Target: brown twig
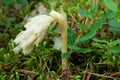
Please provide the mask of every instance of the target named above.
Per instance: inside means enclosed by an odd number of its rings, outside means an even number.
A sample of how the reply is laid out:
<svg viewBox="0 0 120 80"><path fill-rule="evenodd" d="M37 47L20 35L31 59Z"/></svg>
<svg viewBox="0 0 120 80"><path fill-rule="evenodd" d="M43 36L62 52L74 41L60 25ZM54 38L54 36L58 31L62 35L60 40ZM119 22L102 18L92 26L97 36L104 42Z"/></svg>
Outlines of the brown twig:
<svg viewBox="0 0 120 80"><path fill-rule="evenodd" d="M89 26L91 26L92 25L94 21L92 20L91 20L88 25Z"/></svg>
<svg viewBox="0 0 120 80"><path fill-rule="evenodd" d="M70 68L70 65L69 65L67 70L63 70L59 72L58 73L58 74L60 78L60 80L71 80L72 72Z"/></svg>
<svg viewBox="0 0 120 80"><path fill-rule="evenodd" d="M71 27L74 28L75 23L73 19L72 19L71 23Z"/></svg>
<svg viewBox="0 0 120 80"><path fill-rule="evenodd" d="M92 0L93 4L94 5L98 6L99 0Z"/></svg>
<svg viewBox="0 0 120 80"><path fill-rule="evenodd" d="M113 77L120 76L120 72L114 72L116 73L111 73L110 76ZM107 80L109 78L103 78L103 80ZM119 79L120 79L120 78L119 77Z"/></svg>
<svg viewBox="0 0 120 80"><path fill-rule="evenodd" d="M88 74L86 78L86 80L90 80L91 74Z"/></svg>
<svg viewBox="0 0 120 80"><path fill-rule="evenodd" d="M33 80L37 77L37 74L34 72L26 70L20 69L16 69L18 70L14 70L19 73L21 73L19 74L23 77L28 77L28 76Z"/></svg>
<svg viewBox="0 0 120 80"><path fill-rule="evenodd" d="M111 64L101 63L93 63L94 66L107 66L113 68L115 68L115 66Z"/></svg>
<svg viewBox="0 0 120 80"><path fill-rule="evenodd" d="M81 19L82 23L81 21L82 24L86 24L87 20L86 16L85 18L84 16L82 20Z"/></svg>
<svg viewBox="0 0 120 80"><path fill-rule="evenodd" d="M2 65L2 69L3 71L10 70L12 66L16 64L21 61L24 61L25 59L25 57L22 57L14 61L10 62L3 66Z"/></svg>
<svg viewBox="0 0 120 80"><path fill-rule="evenodd" d="M86 74L88 68L88 64L87 64L84 74L82 80L85 80Z"/></svg>
<svg viewBox="0 0 120 80"><path fill-rule="evenodd" d="M71 12L68 12L71 17L76 24L77 22L77 21L73 15L72 16Z"/></svg>
<svg viewBox="0 0 120 80"><path fill-rule="evenodd" d="M87 73L95 76L104 77L111 79L120 80L120 78L119 78L108 76L95 73L87 72Z"/></svg>
<svg viewBox="0 0 120 80"><path fill-rule="evenodd" d="M90 80L91 74L89 74L86 76L86 80ZM93 72L94 68L93 66L90 66L90 72Z"/></svg>

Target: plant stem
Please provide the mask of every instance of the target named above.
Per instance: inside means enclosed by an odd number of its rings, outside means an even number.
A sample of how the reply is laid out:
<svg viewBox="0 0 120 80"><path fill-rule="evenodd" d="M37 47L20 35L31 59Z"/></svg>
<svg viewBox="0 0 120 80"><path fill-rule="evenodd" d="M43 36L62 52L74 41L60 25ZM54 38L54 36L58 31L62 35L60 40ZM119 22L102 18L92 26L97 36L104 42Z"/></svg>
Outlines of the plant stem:
<svg viewBox="0 0 120 80"><path fill-rule="evenodd" d="M66 54L67 52L67 25L63 25L62 27L64 27L64 31L63 29L61 34L62 36L62 54ZM62 70L66 70L68 67L68 59L62 58ZM66 24L66 23L65 22L65 24Z"/></svg>
<svg viewBox="0 0 120 80"><path fill-rule="evenodd" d="M58 20L58 22L60 26L61 33L62 39L62 54L66 54L67 52L67 22L66 18L64 14L64 12L62 12L61 17L62 18ZM68 59L64 58L62 58L62 70L67 70L68 68Z"/></svg>
<svg viewBox="0 0 120 80"><path fill-rule="evenodd" d="M59 23L60 27L60 30L62 38L62 54L66 54L67 52L67 23L66 16L63 10L61 10L61 14L57 12L53 11L49 14L54 18L55 21ZM62 70L64 70L68 69L68 59L62 58Z"/></svg>

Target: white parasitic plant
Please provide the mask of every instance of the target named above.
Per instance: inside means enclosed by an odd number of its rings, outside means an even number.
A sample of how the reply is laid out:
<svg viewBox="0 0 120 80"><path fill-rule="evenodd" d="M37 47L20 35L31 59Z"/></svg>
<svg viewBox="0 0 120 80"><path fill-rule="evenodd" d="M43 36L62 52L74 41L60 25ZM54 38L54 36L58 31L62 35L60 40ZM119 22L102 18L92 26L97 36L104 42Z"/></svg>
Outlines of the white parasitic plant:
<svg viewBox="0 0 120 80"><path fill-rule="evenodd" d="M19 53L21 50L23 54L27 54L31 52L34 46L34 45L38 45L38 43L40 43L43 39L45 35L47 29L52 22L55 21L58 23L59 23L60 27L59 33L60 31L62 38L62 54L68 53L67 52L67 19L65 14L64 11L61 11L61 13L55 12L57 11L52 10L49 15L39 15L30 19L28 22L29 23L26 23L24 27L25 27L26 30L19 33L14 41L15 42L17 46L13 49L15 53ZM68 60L63 58L62 59L62 70L66 70L68 67Z"/></svg>

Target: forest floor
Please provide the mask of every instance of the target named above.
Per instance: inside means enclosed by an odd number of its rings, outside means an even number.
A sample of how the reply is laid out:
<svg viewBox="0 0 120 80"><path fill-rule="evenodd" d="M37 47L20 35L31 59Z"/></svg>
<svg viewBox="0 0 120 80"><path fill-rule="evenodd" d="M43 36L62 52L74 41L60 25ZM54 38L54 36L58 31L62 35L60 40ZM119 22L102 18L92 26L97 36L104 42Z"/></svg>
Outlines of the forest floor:
<svg viewBox="0 0 120 80"><path fill-rule="evenodd" d="M120 4L119 0L63 0L28 0L1 0L0 3L0 80L120 80L120 12L119 7L120 9ZM34 48L30 54L26 55L25 55L21 53L17 54L13 52L13 48L15 48L14 40L18 33L24 30L25 30L24 26L28 19L37 15L45 14L49 14L50 11L53 10L60 12L61 7L63 9L66 14L67 18L68 28L68 38L67 55L61 55L61 51L55 48L55 45L59 44L59 41L57 44L52 38L55 36L59 36L57 37L61 38L60 34L56 34L54 31L58 25L51 24L49 28L46 32L44 39L38 46ZM68 70L62 70L61 61L63 57L69 60L69 66Z"/></svg>

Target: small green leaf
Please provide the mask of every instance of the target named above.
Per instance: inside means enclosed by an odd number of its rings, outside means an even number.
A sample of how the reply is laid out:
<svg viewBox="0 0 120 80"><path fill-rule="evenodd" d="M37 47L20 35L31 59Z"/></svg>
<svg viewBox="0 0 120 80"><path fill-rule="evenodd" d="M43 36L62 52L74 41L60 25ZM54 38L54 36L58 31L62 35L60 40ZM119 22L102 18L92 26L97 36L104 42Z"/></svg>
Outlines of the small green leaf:
<svg viewBox="0 0 120 80"><path fill-rule="evenodd" d="M1 80L5 80L7 76L8 75L2 75L0 76Z"/></svg>
<svg viewBox="0 0 120 80"><path fill-rule="evenodd" d="M116 17L116 13L114 12L108 11L108 12L104 14L100 14L99 16L103 18L110 18L108 19L115 18Z"/></svg>
<svg viewBox="0 0 120 80"><path fill-rule="evenodd" d="M110 50L112 53L116 53L114 54L120 53L120 47L118 47L114 46L110 48Z"/></svg>
<svg viewBox="0 0 120 80"><path fill-rule="evenodd" d="M80 48L74 45L73 46L69 46L69 48L74 50L75 52L80 53L87 53L92 51L92 49L88 48Z"/></svg>
<svg viewBox="0 0 120 80"><path fill-rule="evenodd" d="M102 57L103 59L107 59L109 56L109 54L103 54Z"/></svg>
<svg viewBox="0 0 120 80"><path fill-rule="evenodd" d="M104 49L108 49L108 46L105 44L96 43L92 43L92 46L97 48Z"/></svg>
<svg viewBox="0 0 120 80"><path fill-rule="evenodd" d="M94 22L91 26L91 31L85 35L79 38L77 43L75 44L80 44L94 37L95 36L97 31L102 28L102 26L100 22Z"/></svg>
<svg viewBox="0 0 120 80"><path fill-rule="evenodd" d="M102 28L102 26L100 22L94 22L91 26L92 31L97 31Z"/></svg>
<svg viewBox="0 0 120 80"><path fill-rule="evenodd" d="M95 38L93 39L95 42L102 43L107 43L109 41L104 40L100 40Z"/></svg>
<svg viewBox="0 0 120 80"><path fill-rule="evenodd" d="M93 6L91 13L92 12L94 13L98 11L98 6L94 5L96 6Z"/></svg>
<svg viewBox="0 0 120 80"><path fill-rule="evenodd" d="M19 74L18 72L15 73L16 79L17 80L19 80L20 79Z"/></svg>
<svg viewBox="0 0 120 80"><path fill-rule="evenodd" d="M69 59L71 57L69 53L64 53L60 55L62 56L60 57L67 59Z"/></svg>
<svg viewBox="0 0 120 80"><path fill-rule="evenodd" d="M15 1L13 0L2 0L2 3L5 4L11 4Z"/></svg>
<svg viewBox="0 0 120 80"><path fill-rule="evenodd" d="M116 14L119 19L120 16L120 9Z"/></svg>
<svg viewBox="0 0 120 80"><path fill-rule="evenodd" d="M23 24L19 23L18 24L14 24L14 27L17 28L23 27Z"/></svg>
<svg viewBox="0 0 120 80"><path fill-rule="evenodd" d="M3 25L1 26L6 26L7 24L1 21L0 22L0 26Z"/></svg>
<svg viewBox="0 0 120 80"><path fill-rule="evenodd" d="M105 5L111 10L114 12L117 12L118 11L118 7L116 3L114 2L112 1L114 0L104 0Z"/></svg>
<svg viewBox="0 0 120 80"><path fill-rule="evenodd" d="M92 38L92 37L96 35L96 31L92 31L90 32L84 36L79 38L77 44L80 44Z"/></svg>
<svg viewBox="0 0 120 80"><path fill-rule="evenodd" d="M120 29L119 28L115 28L111 27L110 26L109 31L114 32L117 34L120 34Z"/></svg>
<svg viewBox="0 0 120 80"><path fill-rule="evenodd" d="M26 0L18 0L18 3L21 4L28 4L28 1Z"/></svg>
<svg viewBox="0 0 120 80"><path fill-rule="evenodd" d="M117 46L115 45L120 44L120 40L118 39L119 40L112 41L112 46Z"/></svg>
<svg viewBox="0 0 120 80"><path fill-rule="evenodd" d="M16 17L13 17L9 18L11 22L14 22L16 19Z"/></svg>
<svg viewBox="0 0 120 80"><path fill-rule="evenodd" d="M120 21L116 20L112 20L114 19L111 20L108 22L110 26L120 28Z"/></svg>
<svg viewBox="0 0 120 80"><path fill-rule="evenodd" d="M69 27L68 30L68 39L69 45L74 45L75 41L77 37L76 33L72 30L73 29Z"/></svg>
<svg viewBox="0 0 120 80"><path fill-rule="evenodd" d="M87 11L88 10L82 9L80 9L79 12L81 15L86 17L92 19L92 13Z"/></svg>
<svg viewBox="0 0 120 80"><path fill-rule="evenodd" d="M68 48L76 50L80 48L75 45L68 45Z"/></svg>
<svg viewBox="0 0 120 80"><path fill-rule="evenodd" d="M87 25L83 24L78 24L75 26L79 29L83 29L88 30L89 28Z"/></svg>
<svg viewBox="0 0 120 80"><path fill-rule="evenodd" d="M11 76L10 74L9 80L12 80L14 78L14 74L12 74Z"/></svg>
<svg viewBox="0 0 120 80"><path fill-rule="evenodd" d="M80 53L88 53L92 51L92 49L88 48L80 48L76 50L75 51L75 52Z"/></svg>

